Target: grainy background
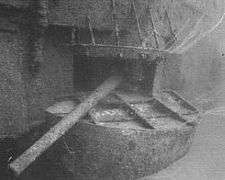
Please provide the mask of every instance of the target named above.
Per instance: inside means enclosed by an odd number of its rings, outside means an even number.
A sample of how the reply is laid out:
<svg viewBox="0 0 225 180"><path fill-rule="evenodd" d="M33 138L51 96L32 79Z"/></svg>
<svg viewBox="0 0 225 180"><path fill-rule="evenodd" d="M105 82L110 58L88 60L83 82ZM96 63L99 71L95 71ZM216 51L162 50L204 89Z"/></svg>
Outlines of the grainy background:
<svg viewBox="0 0 225 180"><path fill-rule="evenodd" d="M107 9L100 6L104 4L108 5L108 1L99 0L97 4L90 0L84 1L82 6L81 1L65 0L49 0L49 12L48 16L50 25L44 38L44 56L37 69L35 76L31 76L27 70L27 64L29 61L28 48L29 50L28 35L25 28L20 26L16 17L20 17L24 10L29 7L31 1L25 0L0 0L0 77L0 139L7 137L16 137L27 131L32 127L44 121L44 109L51 105L59 99L65 96L71 96L77 88L74 82L76 75L74 66L79 60L73 58L73 53L67 45L69 38L69 32L66 26L76 24L84 28L84 22L80 16L87 13L89 8L92 16L95 20L92 25L96 28L104 30L112 29L111 22ZM223 20L219 26L212 32L200 40L183 54L169 57L163 72L161 83L161 88L169 88L177 91L194 104L201 110L206 110L225 106L225 41L225 20ZM206 14L200 26L201 31L207 30L217 22L223 13L224 9L224 0L165 0L157 1L151 0L152 4L158 5L158 16L162 15L160 9L168 9L174 31L178 31L187 19L194 20L200 17L200 11ZM223 115L212 117L206 117L205 121L200 128L197 140L195 141L191 155L186 158L184 167L189 166L195 160L198 167L205 163L205 169L199 175L203 180L207 171L210 179L223 179L222 174L213 174L213 168L209 163L210 161L202 162L200 159L210 156L215 157L213 163L218 161L218 165L221 170L225 169L222 156L214 156L216 153L221 154L222 145L214 149L216 143L222 142L223 129L219 129L218 134L212 133L212 127L216 133L219 127L224 127L223 119ZM128 21L127 24L122 21L121 26L124 30L129 29L131 34L123 39L123 43L130 44L137 42L137 38L136 29L132 26L132 22ZM122 12L118 12L122 20L126 16L128 3L124 0L121 0L119 6ZM144 0L137 3L138 15L143 16L142 7L148 2ZM199 156L199 160L195 155L201 153L202 148L206 149L211 147L210 151L204 151L205 155ZM179 178L185 178L185 173L181 176L184 171L180 171L176 176ZM165 35L167 34L163 27L159 30ZM203 136L209 132L208 141ZM192 171L188 174L195 174L197 171ZM184 34L179 40L185 37L188 34ZM191 31L193 26L186 29ZM145 24L145 19L140 23ZM24 20L29 17L23 16Z"/></svg>

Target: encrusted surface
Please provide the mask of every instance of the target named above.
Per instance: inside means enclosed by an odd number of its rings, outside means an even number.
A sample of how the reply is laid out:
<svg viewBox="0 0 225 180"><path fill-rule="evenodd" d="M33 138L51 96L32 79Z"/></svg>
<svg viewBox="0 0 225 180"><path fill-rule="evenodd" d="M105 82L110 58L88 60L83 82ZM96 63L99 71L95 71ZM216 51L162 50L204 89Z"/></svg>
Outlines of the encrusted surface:
<svg viewBox="0 0 225 180"><path fill-rule="evenodd" d="M123 180L136 179L136 178L152 174L166 167L171 163L181 157L187 152L191 142L191 136L194 132L195 128L190 126L180 130L166 131L131 129L121 129L101 126L85 123L78 123L65 138L65 141L70 149L67 154L64 154L62 159L65 165L74 175L75 179L84 180L95 180L99 179L104 180L110 180L114 179Z"/></svg>
<svg viewBox="0 0 225 180"><path fill-rule="evenodd" d="M149 129L142 124L137 117L132 114L126 106L126 104L112 104L111 102L100 104L89 112L89 118L91 117L95 122L95 124L82 120L70 130L63 140L64 142L62 145L65 150L65 153L61 155L61 160L66 168L73 173L75 179L82 180L131 180L152 174L166 167L178 159L185 155L189 148L195 131L196 125L190 125L185 122L180 121L172 115L169 109L160 108L158 103L150 100L141 104L147 105L147 109L142 107L140 102L136 101L144 98L137 98L133 103L140 115L151 123L154 114L155 116L156 127L152 124L154 129ZM55 115L48 113L51 120L59 117ZM57 108L61 110L59 107L55 106L57 112ZM157 126L161 123L162 126Z"/></svg>

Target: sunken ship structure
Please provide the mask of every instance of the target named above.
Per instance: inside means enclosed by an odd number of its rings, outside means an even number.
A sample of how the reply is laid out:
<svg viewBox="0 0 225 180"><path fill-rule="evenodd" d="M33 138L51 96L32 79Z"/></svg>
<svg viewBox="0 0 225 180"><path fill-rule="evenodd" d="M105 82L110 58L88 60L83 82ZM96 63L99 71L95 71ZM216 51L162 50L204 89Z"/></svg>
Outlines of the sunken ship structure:
<svg viewBox="0 0 225 180"><path fill-rule="evenodd" d="M16 150L8 157L8 168L15 177L30 177L39 174L45 158L63 167L73 179L95 180L99 179L106 180L116 179L120 180L137 179L157 172L184 156L189 150L199 119L199 112L192 104L173 89L168 86L169 82L165 82L165 68L170 60L179 56L179 47L181 38L177 30L187 31L197 24L197 20L182 28L182 22L185 18L178 19L179 14L174 13L172 6L182 8L188 14L191 10L181 3L169 1L106 0L102 1L96 0L66 0L8 1L0 0L1 14L1 50L4 56L2 79L4 83L2 99L4 111L1 122L1 138L9 140L16 139ZM193 16L200 16L200 12L192 9ZM8 96L7 92L8 88L13 92ZM177 23L171 22L177 18Z"/></svg>

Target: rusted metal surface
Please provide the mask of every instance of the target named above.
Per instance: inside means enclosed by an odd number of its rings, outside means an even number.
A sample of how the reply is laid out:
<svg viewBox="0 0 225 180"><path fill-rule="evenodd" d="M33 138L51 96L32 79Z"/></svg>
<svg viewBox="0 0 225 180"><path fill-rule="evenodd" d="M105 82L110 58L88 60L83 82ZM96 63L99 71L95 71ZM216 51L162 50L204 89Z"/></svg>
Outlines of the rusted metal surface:
<svg viewBox="0 0 225 180"><path fill-rule="evenodd" d="M89 119L86 121L80 122L69 131L64 139L68 152L61 155L61 160L66 168L73 173L75 179L84 180L110 180L114 179L123 180L132 180L155 173L169 165L186 154L191 144L193 136L195 132L196 124L187 124L186 119L182 119L169 109L155 100L151 99L147 102L138 96L133 99L126 95L126 103L116 104L109 102L107 103L103 101L90 111L90 118L94 119L95 124ZM153 129L150 129L141 122L135 114L136 113L143 117L152 125ZM48 113L51 122L59 118L56 114ZM126 107L128 100L131 107L135 109L135 113ZM197 120L197 115L192 117ZM191 111L192 109L187 109Z"/></svg>
<svg viewBox="0 0 225 180"><path fill-rule="evenodd" d="M137 129L124 129L100 126L86 123L79 123L68 135L75 138L70 138L66 139L66 142L71 149L72 147L72 153L64 154L63 161L65 165L74 175L75 179L84 180L107 180L112 179L125 180L134 179L152 174L166 167L171 163L181 157L187 152L191 142L191 136L194 132L194 128L190 126L182 129L183 130L165 131Z"/></svg>

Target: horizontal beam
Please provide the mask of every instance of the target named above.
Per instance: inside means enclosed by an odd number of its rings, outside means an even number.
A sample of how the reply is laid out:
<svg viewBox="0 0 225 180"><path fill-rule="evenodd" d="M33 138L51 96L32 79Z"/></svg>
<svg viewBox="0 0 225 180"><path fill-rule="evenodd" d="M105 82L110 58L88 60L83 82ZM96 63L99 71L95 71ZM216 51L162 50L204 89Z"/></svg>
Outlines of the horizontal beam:
<svg viewBox="0 0 225 180"><path fill-rule="evenodd" d="M157 57L159 53L163 56L170 55L172 55L173 54L166 50L162 50L154 48L147 48L131 46L118 46L112 45L94 44L96 45L90 44L79 44L75 43L71 45L73 48L77 53L78 54L84 55L88 57L99 57L114 58L133 59L140 59L141 56L143 59L147 59L151 61L151 59L154 60L156 59L153 57Z"/></svg>

